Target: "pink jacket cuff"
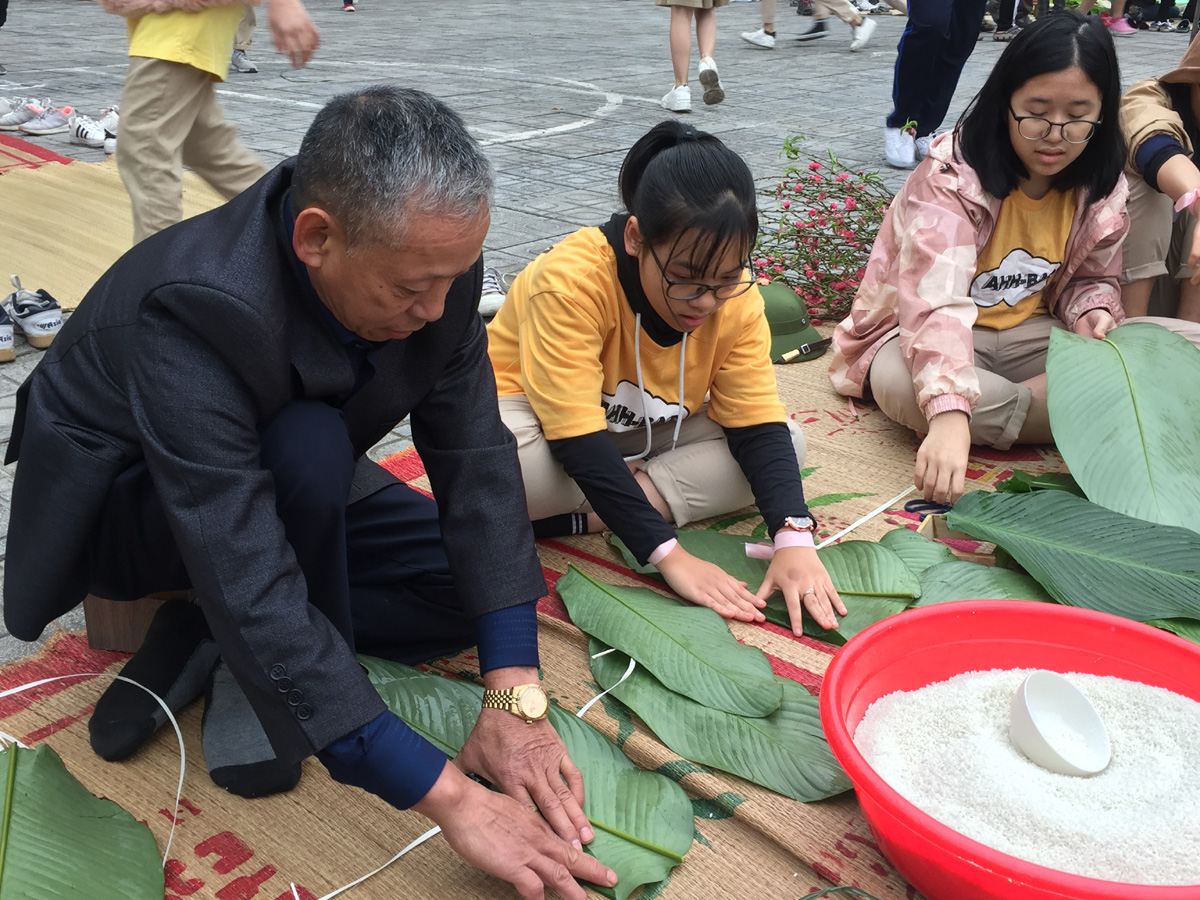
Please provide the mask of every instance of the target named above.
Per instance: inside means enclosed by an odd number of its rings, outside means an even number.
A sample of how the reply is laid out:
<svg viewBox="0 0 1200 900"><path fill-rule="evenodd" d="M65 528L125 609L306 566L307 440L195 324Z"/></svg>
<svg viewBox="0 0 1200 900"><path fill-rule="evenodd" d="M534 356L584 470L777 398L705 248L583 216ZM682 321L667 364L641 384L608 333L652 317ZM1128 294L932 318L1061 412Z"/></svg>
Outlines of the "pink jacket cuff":
<svg viewBox="0 0 1200 900"><path fill-rule="evenodd" d="M927 421L930 421L939 414L950 411L957 410L964 412L969 416L971 412L971 406L967 399L955 393L946 393L934 397L927 402L922 409Z"/></svg>

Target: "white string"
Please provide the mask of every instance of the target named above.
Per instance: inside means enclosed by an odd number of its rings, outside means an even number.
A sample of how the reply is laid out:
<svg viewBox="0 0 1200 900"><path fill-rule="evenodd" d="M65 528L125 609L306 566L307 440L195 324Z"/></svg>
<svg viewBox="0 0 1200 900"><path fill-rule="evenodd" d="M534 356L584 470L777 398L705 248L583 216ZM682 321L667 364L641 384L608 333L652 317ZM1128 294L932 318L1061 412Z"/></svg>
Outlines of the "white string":
<svg viewBox="0 0 1200 900"><path fill-rule="evenodd" d="M680 371L678 395L679 410L673 435L672 450L676 448L686 408L684 402L685 380L685 356L688 332L684 332L681 344L680 363Z"/></svg>
<svg viewBox="0 0 1200 900"><path fill-rule="evenodd" d="M917 490L916 486L911 486L894 498L881 505L839 532L816 545L816 549L821 549L848 534L869 520L893 506L913 492Z"/></svg>
<svg viewBox="0 0 1200 900"><path fill-rule="evenodd" d="M165 701L145 686L125 676L102 673L75 673L42 679L0 692L0 699L47 684L67 679L101 677L132 684L149 694L164 710L175 732L178 742L180 758L180 769L174 810L176 814L171 815L172 823L163 856L163 864L165 868L178 819L177 815L179 808L186 767L186 755L181 730L174 715Z"/></svg>
<svg viewBox="0 0 1200 900"><path fill-rule="evenodd" d="M578 718L582 718L587 711L600 700L631 676L636 666L636 661L632 658L630 658L629 664L623 676L609 688L598 694L585 704L576 714ZM612 648L593 655L592 659L614 652L615 648Z"/></svg>
<svg viewBox="0 0 1200 900"><path fill-rule="evenodd" d="M356 880L323 896L318 900L330 900L379 873L398 860L410 851L441 832L440 826L435 826L410 843L388 861L374 870L362 876ZM295 900L300 900L295 884L291 882L291 888Z"/></svg>
<svg viewBox="0 0 1200 900"><path fill-rule="evenodd" d="M644 426L646 430L647 436L645 449L640 453L623 457L624 461L631 462L648 456L652 447L652 428L649 417L643 380L640 353L640 327L641 313L636 313L635 318L635 369L639 392L641 396L641 402Z"/></svg>

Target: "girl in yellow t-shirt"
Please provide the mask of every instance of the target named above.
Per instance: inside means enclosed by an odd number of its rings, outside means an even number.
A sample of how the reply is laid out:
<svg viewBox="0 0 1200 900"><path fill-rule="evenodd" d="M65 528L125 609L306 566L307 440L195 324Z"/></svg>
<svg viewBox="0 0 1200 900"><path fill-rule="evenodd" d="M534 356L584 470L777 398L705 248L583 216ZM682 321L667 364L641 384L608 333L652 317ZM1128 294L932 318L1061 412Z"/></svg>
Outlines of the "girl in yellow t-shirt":
<svg viewBox="0 0 1200 900"><path fill-rule="evenodd" d="M758 232L754 182L745 162L713 136L671 120L655 127L631 148L620 171L620 191L628 213L615 215L603 226L581 229L533 261L517 278L489 329L489 353L497 379L502 419L516 436L531 519L539 537L613 529L641 562L655 565L678 595L732 618L761 621L765 597L778 588L785 594L795 633L800 633L802 607L827 629L846 611L813 547L814 524L805 505L800 475L804 438L784 413L769 356L770 334L762 299L745 264ZM673 526L743 508L756 500L777 548L765 581L756 595L716 565L689 555L675 540Z"/></svg>

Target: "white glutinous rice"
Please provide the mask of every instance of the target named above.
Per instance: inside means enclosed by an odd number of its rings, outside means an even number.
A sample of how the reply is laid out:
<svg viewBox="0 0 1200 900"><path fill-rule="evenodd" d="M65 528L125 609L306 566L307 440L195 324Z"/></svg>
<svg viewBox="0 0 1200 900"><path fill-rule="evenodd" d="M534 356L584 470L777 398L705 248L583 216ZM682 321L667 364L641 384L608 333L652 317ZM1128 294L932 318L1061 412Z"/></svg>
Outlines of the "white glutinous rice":
<svg viewBox="0 0 1200 900"><path fill-rule="evenodd" d="M908 801L943 824L991 848L1040 865L1076 875L1142 885L1200 885L1200 703L1166 690L1117 678L1071 673L1064 676L1088 697L1106 725L1112 745L1112 761L1104 772L1088 778L1055 774L1034 764L1012 745L1008 735L1011 699L1030 670L994 670L966 673L915 691L890 693L871 704L854 737L857 747L878 775Z"/></svg>

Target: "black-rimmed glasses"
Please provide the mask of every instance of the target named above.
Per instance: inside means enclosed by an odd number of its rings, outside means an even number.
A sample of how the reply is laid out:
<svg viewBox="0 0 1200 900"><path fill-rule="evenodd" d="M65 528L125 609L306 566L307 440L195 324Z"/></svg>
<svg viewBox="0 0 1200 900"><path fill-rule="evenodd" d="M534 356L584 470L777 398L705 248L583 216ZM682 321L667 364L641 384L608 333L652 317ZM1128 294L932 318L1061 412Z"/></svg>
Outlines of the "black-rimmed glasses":
<svg viewBox="0 0 1200 900"><path fill-rule="evenodd" d="M1032 141L1041 140L1048 136L1054 127L1058 127L1064 141L1074 144L1085 144L1093 135L1096 127L1103 121L1073 120L1065 123L1053 122L1040 116L1018 116L1010 105L1010 113L1017 124L1020 135L1024 138Z"/></svg>
<svg viewBox="0 0 1200 900"><path fill-rule="evenodd" d="M665 293L668 298L680 301L693 301L711 291L718 300L725 301L741 295L749 290L756 283L753 278L747 280L715 285L699 282L673 280L667 274L664 266L651 246L647 241L646 246L649 250L667 286Z"/></svg>

